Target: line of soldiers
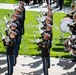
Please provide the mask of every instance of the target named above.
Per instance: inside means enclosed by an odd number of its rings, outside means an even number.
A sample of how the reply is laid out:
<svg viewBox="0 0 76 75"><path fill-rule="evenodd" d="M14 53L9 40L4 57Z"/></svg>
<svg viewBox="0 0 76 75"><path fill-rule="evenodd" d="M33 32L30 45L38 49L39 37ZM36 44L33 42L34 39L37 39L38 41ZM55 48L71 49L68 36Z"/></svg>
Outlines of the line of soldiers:
<svg viewBox="0 0 76 75"><path fill-rule="evenodd" d="M56 3L56 7L57 9L59 7L61 11L64 3L64 0L26 0L22 0L25 1L26 5L29 5L30 1L33 1L33 5L37 4L41 5L46 1L47 5L52 5L50 4Z"/></svg>
<svg viewBox="0 0 76 75"><path fill-rule="evenodd" d="M26 4L27 5L29 5L30 1L33 1L33 5L37 4L41 5L46 1L47 5L52 5L50 4L56 3L56 7L57 9L59 7L61 11L64 3L64 0L23 0Z"/></svg>
<svg viewBox="0 0 76 75"><path fill-rule="evenodd" d="M30 1L33 1L33 5L37 4L41 4L45 2L46 1L47 5L50 4L51 6L51 3L54 3L58 1L56 0L22 0L25 1L26 5L29 5ZM52 2L52 1L53 1L54 2Z"/></svg>
<svg viewBox="0 0 76 75"><path fill-rule="evenodd" d="M73 22L72 24L68 24L68 25L70 28L71 36L67 39L64 41L65 51L70 51L71 53L71 50L73 54L72 54L74 57L74 59L72 59L72 62L76 62L76 45L75 47L76 43L76 11L75 4L72 4L71 7L72 11L68 14L65 16L70 18L74 21ZM74 50L75 50L75 51L74 52Z"/></svg>
<svg viewBox="0 0 76 75"><path fill-rule="evenodd" d="M42 38L41 42L39 39L35 42L37 42L39 47L41 50L41 54L43 65L43 69L44 75L48 75L48 68L50 68L50 50L52 46L52 35L53 37L52 29L53 25L52 27L53 23L53 15L51 6L49 4L48 9L48 11L44 13L46 14L42 15L44 16L39 18L41 18L39 22L38 18L37 21L39 24L38 28L41 34Z"/></svg>
<svg viewBox="0 0 76 75"><path fill-rule="evenodd" d="M58 1L56 0L37 0L33 0L33 4L37 4L37 1L38 1L38 4L42 3L41 4L45 2L46 1L47 5L51 4L50 5L52 4L50 3L54 3ZM54 2L52 2L52 1L53 1Z"/></svg>
<svg viewBox="0 0 76 75"><path fill-rule="evenodd" d="M8 20L4 17L6 24L6 31L5 29L6 36L2 35L2 39L4 46L8 47L6 49L7 63L7 69L8 73L5 75L13 75L13 68L16 64L17 62L18 52L20 48L21 41L22 37L23 34L24 36L24 31L25 33L24 28L25 14L24 2L22 1L20 1L19 4L15 9L13 14L12 15L10 20Z"/></svg>

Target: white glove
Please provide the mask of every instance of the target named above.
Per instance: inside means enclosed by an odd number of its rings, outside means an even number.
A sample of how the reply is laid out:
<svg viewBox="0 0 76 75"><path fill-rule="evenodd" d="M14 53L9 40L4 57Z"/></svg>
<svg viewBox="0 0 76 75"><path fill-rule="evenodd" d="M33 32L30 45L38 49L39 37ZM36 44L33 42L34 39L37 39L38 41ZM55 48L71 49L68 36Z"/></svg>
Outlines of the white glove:
<svg viewBox="0 0 76 75"><path fill-rule="evenodd" d="M7 24L7 28L10 28L10 25Z"/></svg>
<svg viewBox="0 0 76 75"><path fill-rule="evenodd" d="M7 43L10 41L9 37L7 36L5 40Z"/></svg>
<svg viewBox="0 0 76 75"><path fill-rule="evenodd" d="M2 38L2 40L6 38L7 37L3 35Z"/></svg>
<svg viewBox="0 0 76 75"><path fill-rule="evenodd" d="M44 31L42 30L40 30L41 35Z"/></svg>
<svg viewBox="0 0 76 75"><path fill-rule="evenodd" d="M72 45L70 41L68 43L69 46Z"/></svg>
<svg viewBox="0 0 76 75"><path fill-rule="evenodd" d="M39 37L36 41L38 44L40 41Z"/></svg>

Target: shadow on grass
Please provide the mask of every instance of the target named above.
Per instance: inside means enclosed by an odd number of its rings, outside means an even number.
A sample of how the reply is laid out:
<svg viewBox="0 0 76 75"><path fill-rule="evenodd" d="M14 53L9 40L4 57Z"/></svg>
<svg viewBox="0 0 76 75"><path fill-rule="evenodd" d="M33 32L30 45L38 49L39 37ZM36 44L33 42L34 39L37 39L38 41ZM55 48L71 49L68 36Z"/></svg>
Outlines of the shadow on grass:
<svg viewBox="0 0 76 75"><path fill-rule="evenodd" d="M74 57L70 55L62 55L58 54L60 55L55 56L55 58L68 58L72 59Z"/></svg>
<svg viewBox="0 0 76 75"><path fill-rule="evenodd" d="M37 54L31 54L31 56L41 56L41 53Z"/></svg>
<svg viewBox="0 0 76 75"><path fill-rule="evenodd" d="M72 59L74 57L71 55L62 55L61 58L68 58Z"/></svg>
<svg viewBox="0 0 76 75"><path fill-rule="evenodd" d="M60 43L58 44L54 44L57 46L63 46L65 45Z"/></svg>
<svg viewBox="0 0 76 75"><path fill-rule="evenodd" d="M0 54L5 54L7 52L3 51L0 51Z"/></svg>
<svg viewBox="0 0 76 75"><path fill-rule="evenodd" d="M68 38L61 38L58 40L66 40Z"/></svg>
<svg viewBox="0 0 76 75"><path fill-rule="evenodd" d="M60 43L64 43L64 41L68 38L60 38L59 41L60 39Z"/></svg>
<svg viewBox="0 0 76 75"><path fill-rule="evenodd" d="M38 50L36 51L40 51L42 50L38 47L34 49Z"/></svg>
<svg viewBox="0 0 76 75"><path fill-rule="evenodd" d="M63 48L55 47L57 48L52 48L53 51L59 52L63 52L64 50L64 48Z"/></svg>

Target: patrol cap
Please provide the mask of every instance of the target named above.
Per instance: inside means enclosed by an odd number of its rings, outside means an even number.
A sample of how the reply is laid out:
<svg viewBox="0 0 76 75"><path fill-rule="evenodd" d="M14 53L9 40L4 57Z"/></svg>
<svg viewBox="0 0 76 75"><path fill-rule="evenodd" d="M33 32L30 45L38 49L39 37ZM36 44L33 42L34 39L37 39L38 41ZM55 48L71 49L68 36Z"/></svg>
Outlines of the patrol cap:
<svg viewBox="0 0 76 75"><path fill-rule="evenodd" d="M17 27L17 24L15 23L11 23L11 26Z"/></svg>
<svg viewBox="0 0 76 75"><path fill-rule="evenodd" d="M52 28L52 25L51 24L47 24L47 27Z"/></svg>
<svg viewBox="0 0 76 75"><path fill-rule="evenodd" d="M22 12L22 10L18 7L17 7L14 9L20 12Z"/></svg>
<svg viewBox="0 0 76 75"><path fill-rule="evenodd" d="M20 9L23 11L23 9L20 5L19 8Z"/></svg>

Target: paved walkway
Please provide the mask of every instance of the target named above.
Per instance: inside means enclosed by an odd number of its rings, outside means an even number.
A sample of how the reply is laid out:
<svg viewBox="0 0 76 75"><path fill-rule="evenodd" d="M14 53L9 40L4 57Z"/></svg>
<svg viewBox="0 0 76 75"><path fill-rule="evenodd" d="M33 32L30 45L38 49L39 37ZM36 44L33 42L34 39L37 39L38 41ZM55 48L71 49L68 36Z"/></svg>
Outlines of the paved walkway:
<svg viewBox="0 0 76 75"><path fill-rule="evenodd" d="M41 57L31 56L25 56L19 55L18 59L17 60L17 64L14 68L14 72L13 75L43 75L42 62ZM71 62L71 59L67 59L63 58L62 59L58 58L50 58L51 62L51 68L49 70L49 75L76 75L76 71L74 69L76 66L76 64ZM5 55L0 55L0 75L5 75L6 72L7 74L7 68L6 59Z"/></svg>

